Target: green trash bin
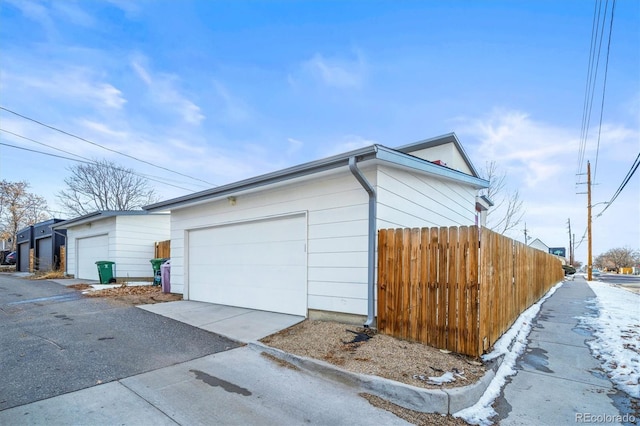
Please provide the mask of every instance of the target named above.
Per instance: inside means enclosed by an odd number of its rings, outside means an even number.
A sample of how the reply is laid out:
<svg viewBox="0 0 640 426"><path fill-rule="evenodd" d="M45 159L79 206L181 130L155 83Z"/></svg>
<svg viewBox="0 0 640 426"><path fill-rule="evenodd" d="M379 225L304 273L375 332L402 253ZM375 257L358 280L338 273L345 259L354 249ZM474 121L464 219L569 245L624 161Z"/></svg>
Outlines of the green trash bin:
<svg viewBox="0 0 640 426"><path fill-rule="evenodd" d="M167 258L155 258L150 260L153 269L154 277L153 286L157 286L161 285L161 265L168 260L170 259Z"/></svg>
<svg viewBox="0 0 640 426"><path fill-rule="evenodd" d="M116 282L115 275L116 277L115 270L115 262L109 261L98 261L94 263L96 263L98 270L99 279L101 284L107 284Z"/></svg>

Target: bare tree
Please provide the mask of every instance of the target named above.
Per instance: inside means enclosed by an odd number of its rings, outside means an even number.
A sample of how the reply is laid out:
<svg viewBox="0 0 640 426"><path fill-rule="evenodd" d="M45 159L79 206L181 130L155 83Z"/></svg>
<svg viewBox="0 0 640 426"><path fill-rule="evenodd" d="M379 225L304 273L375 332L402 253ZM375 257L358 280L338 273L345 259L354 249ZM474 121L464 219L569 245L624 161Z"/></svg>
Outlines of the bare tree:
<svg viewBox="0 0 640 426"><path fill-rule="evenodd" d="M132 170L121 167L112 162L105 160L101 160L91 164L80 164L70 167L71 176L65 179L66 189L58 192L58 199L68 212L79 216L101 210L135 210L157 201L156 193L149 185L146 179L135 174Z"/></svg>
<svg viewBox="0 0 640 426"><path fill-rule="evenodd" d="M611 249L595 258L593 263L596 267L601 268L613 269L617 270L620 268L633 267L640 263L640 251L625 247L622 248L617 248Z"/></svg>
<svg viewBox="0 0 640 426"><path fill-rule="evenodd" d="M0 238L7 240L11 240L11 249L16 250L16 237L19 230L49 218L47 212L48 206L44 198L27 191L29 185L26 181L12 182L3 179L0 183Z"/></svg>
<svg viewBox="0 0 640 426"><path fill-rule="evenodd" d="M506 173L500 171L495 161L486 162L485 169L480 172L482 178L489 181L489 186L482 195L486 195L495 205L487 212L487 227L492 230L501 234L504 234L513 229L521 223L524 214L523 207L523 202L520 198L518 189L509 191L506 188Z"/></svg>

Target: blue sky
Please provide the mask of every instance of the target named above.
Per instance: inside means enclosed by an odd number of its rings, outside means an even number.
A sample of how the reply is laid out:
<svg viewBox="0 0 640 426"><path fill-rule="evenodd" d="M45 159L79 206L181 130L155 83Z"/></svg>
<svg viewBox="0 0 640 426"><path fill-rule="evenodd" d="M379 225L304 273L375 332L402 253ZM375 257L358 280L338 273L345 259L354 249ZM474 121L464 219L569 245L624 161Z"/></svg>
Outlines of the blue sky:
<svg viewBox="0 0 640 426"><path fill-rule="evenodd" d="M9 109L113 149L206 182L171 173L57 133L1 110L0 128L87 158L105 158L186 189L153 182L162 200L375 143L393 147L455 131L478 170L492 160L507 174L508 190L520 190L529 235L551 246L568 246L567 218L579 242L586 229L586 206L585 185L575 185L586 166L579 167L582 122L595 1L258 1L45 1L3 0L0 4L0 105ZM618 0L616 4L599 149L597 140L605 56L601 58L584 158L594 168L593 204L610 200L640 152L640 1ZM55 197L74 162L0 145L0 179L29 181L32 191L46 198L52 210L60 210ZM636 174L611 206L593 222L594 256L614 247L640 248L640 174ZM71 156L0 131L0 142L65 156ZM585 241L576 250L578 260L587 260ZM523 240L524 222L510 236ZM604 205L593 208L596 215Z"/></svg>

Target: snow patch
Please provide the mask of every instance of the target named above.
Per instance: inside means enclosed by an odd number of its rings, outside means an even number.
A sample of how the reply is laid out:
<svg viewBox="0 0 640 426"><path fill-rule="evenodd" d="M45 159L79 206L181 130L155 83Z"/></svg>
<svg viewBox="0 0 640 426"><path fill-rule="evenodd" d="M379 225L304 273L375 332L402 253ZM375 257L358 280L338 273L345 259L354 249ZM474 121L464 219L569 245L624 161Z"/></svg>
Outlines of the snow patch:
<svg viewBox="0 0 640 426"><path fill-rule="evenodd" d="M488 426L494 424L490 419L498 414L492 407L493 402L499 396L507 378L517 373L515 367L517 359L526 349L528 342L527 338L532 328L532 322L540 310L542 303L548 299L565 282L560 282L553 287L537 302L522 313L507 332L495 343L493 351L481 357L486 361L490 361L504 355L503 360L490 384L476 404L453 414L454 417L462 418L470 424Z"/></svg>
<svg viewBox="0 0 640 426"><path fill-rule="evenodd" d="M634 398L640 398L640 295L628 291L611 284L597 281L587 281L597 298L590 302L590 307L598 312L598 317L578 317L581 325L589 327L593 330L594 339L587 342L594 357L601 361L602 367L613 382L621 389Z"/></svg>

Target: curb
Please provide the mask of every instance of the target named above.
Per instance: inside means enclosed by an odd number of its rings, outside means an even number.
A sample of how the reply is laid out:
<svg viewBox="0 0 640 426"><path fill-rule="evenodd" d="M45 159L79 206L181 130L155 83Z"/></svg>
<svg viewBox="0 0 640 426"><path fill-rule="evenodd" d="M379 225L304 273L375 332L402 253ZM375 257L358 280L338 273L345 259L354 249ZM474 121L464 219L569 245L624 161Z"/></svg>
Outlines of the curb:
<svg viewBox="0 0 640 426"><path fill-rule="evenodd" d="M329 379L351 386L360 388L400 406L416 411L428 413L451 414L473 405L478 401L490 384L502 362L504 355L487 363L488 370L480 380L468 386L446 389L426 389L398 382L380 377L350 372L323 361L296 355L254 341L247 344L254 350L267 353L307 371L318 374Z"/></svg>

